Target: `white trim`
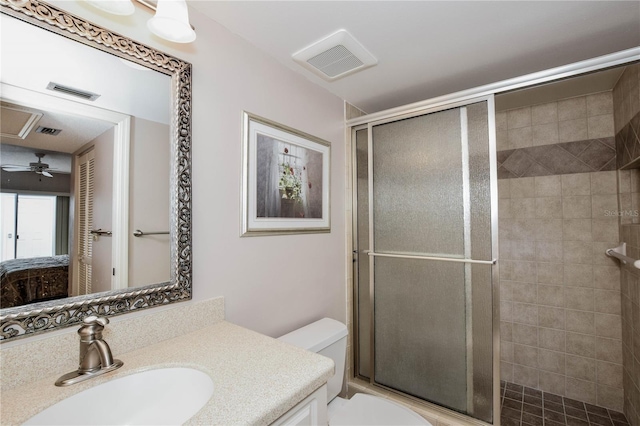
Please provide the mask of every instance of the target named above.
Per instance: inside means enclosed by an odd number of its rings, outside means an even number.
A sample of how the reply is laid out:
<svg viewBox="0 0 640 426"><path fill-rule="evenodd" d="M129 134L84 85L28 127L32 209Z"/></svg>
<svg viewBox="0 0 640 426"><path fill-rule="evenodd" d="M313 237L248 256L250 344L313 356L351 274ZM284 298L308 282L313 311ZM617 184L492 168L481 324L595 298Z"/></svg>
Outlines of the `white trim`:
<svg viewBox="0 0 640 426"><path fill-rule="evenodd" d="M113 202L112 207L112 266L116 271L116 275L112 277L112 290L119 289L124 289L128 287L128 240L129 176L130 126L131 116L124 114L42 93L37 92L6 84L0 83L1 99L25 107L49 110L68 114L81 116L113 123L115 127L114 132Z"/></svg>
<svg viewBox="0 0 640 426"><path fill-rule="evenodd" d="M435 107L449 104L455 101L463 101L467 99L495 94L577 75L640 60L640 46L622 51L534 73L486 85L441 96L399 107L389 109L352 119L346 122L346 126L354 126L387 118L422 110L428 107Z"/></svg>

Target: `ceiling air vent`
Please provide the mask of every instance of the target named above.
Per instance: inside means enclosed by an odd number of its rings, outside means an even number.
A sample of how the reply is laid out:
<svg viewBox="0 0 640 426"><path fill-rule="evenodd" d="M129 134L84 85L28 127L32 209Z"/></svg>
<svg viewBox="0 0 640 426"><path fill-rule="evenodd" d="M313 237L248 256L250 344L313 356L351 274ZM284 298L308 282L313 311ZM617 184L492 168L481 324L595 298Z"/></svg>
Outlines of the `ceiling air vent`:
<svg viewBox="0 0 640 426"><path fill-rule="evenodd" d="M49 135L54 136L58 135L62 130L61 129L57 129L41 126L40 126L36 129L36 133L40 133Z"/></svg>
<svg viewBox="0 0 640 426"><path fill-rule="evenodd" d="M91 101L95 101L101 95L86 91L85 91L56 83L51 82L47 85L47 89L59 92Z"/></svg>
<svg viewBox="0 0 640 426"><path fill-rule="evenodd" d="M356 40L345 30L339 30L326 38L307 47L292 55L292 58L297 62L326 80L332 81L345 76L354 72L362 70L377 64L377 59L370 53Z"/></svg>

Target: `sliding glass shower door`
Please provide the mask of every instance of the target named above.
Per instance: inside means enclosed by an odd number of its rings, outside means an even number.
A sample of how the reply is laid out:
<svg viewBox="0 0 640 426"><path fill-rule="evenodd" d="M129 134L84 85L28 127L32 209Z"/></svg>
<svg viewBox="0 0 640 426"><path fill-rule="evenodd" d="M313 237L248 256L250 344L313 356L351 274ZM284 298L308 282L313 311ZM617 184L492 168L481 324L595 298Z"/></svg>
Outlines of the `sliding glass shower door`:
<svg viewBox="0 0 640 426"><path fill-rule="evenodd" d="M373 383L492 423L494 394L494 332L492 276L496 248L492 236L491 159L489 137L489 99L440 111L372 123L355 133L356 189L356 218L357 335L357 373Z"/></svg>

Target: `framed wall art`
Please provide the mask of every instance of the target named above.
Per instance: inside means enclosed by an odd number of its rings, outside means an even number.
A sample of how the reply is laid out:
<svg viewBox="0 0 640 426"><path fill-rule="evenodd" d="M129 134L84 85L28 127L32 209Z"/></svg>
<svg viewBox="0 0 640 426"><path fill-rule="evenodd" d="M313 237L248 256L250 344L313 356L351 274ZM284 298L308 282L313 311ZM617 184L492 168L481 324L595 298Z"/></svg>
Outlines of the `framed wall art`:
<svg viewBox="0 0 640 426"><path fill-rule="evenodd" d="M242 235L246 236L330 232L330 143L305 133L257 116L245 112L243 119L244 123L243 142L243 202Z"/></svg>

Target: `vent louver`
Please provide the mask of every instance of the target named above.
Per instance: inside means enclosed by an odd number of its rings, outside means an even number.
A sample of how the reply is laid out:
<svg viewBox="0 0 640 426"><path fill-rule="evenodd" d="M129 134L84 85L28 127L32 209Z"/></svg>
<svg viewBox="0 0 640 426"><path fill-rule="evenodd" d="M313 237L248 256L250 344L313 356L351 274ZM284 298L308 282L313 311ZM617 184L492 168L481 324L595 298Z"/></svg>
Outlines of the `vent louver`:
<svg viewBox="0 0 640 426"><path fill-rule="evenodd" d="M56 83L51 82L47 85L47 89L58 92L63 93L67 95L78 97L83 99L91 101L95 101L101 95L86 91L85 91Z"/></svg>
<svg viewBox="0 0 640 426"><path fill-rule="evenodd" d="M50 135L54 136L58 135L62 130L61 129L57 129L41 126L40 126L36 129L36 133L38 133Z"/></svg>
<svg viewBox="0 0 640 426"><path fill-rule="evenodd" d="M327 80L331 81L340 78L357 71L363 70L377 64L377 59L370 53L345 30L340 30L335 33L295 53L292 58L301 65Z"/></svg>

